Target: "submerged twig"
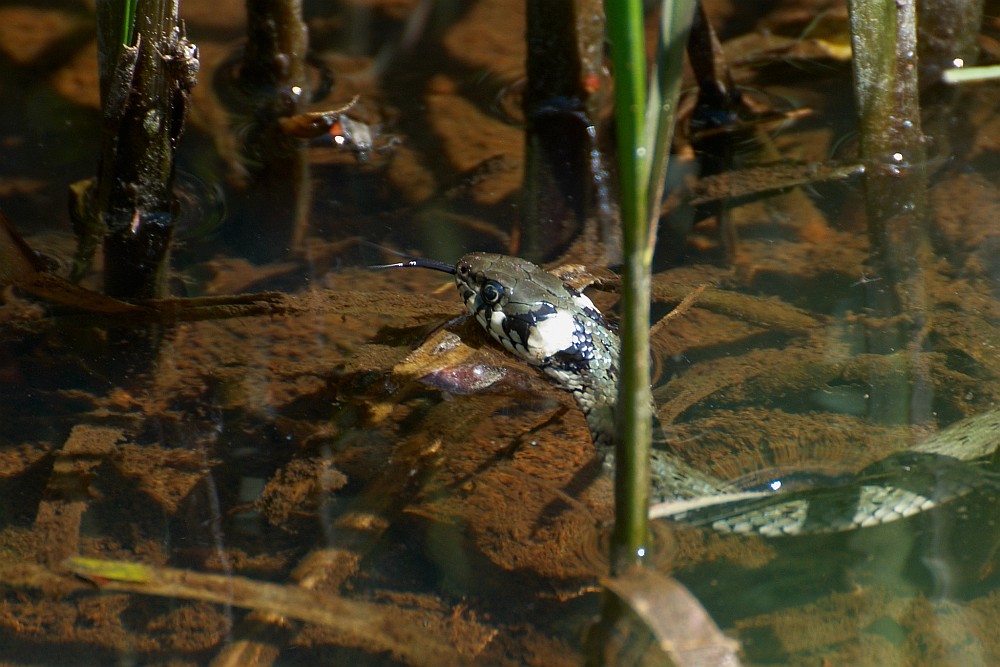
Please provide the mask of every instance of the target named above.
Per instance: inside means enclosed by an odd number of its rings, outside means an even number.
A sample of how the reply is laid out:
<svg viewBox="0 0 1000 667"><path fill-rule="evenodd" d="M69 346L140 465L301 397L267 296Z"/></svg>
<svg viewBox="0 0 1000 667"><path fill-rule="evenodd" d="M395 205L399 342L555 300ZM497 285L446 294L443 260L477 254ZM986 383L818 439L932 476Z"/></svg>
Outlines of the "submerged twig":
<svg viewBox="0 0 1000 667"><path fill-rule="evenodd" d="M454 648L427 634L422 615L402 608L350 600L328 592L322 593L240 577L209 574L130 562L75 557L67 560L64 565L76 575L90 580L101 589L129 592L179 599L198 600L278 613L287 617L318 624L336 631L344 645L385 652L414 664L427 665L453 664L460 661Z"/></svg>
<svg viewBox="0 0 1000 667"><path fill-rule="evenodd" d="M653 325L650 329L650 338L655 337L659 331L663 329L669 322L681 316L691 308L708 286L704 284L699 286L686 296L683 299L675 308Z"/></svg>
<svg viewBox="0 0 1000 667"><path fill-rule="evenodd" d="M686 195L672 195L664 204L662 213L666 214L679 203L699 205L722 199L726 199L732 205L762 197L803 185L846 179L864 173L864 164L859 162L838 163L834 162L813 163L781 162L779 163L763 164L699 178Z"/></svg>
<svg viewBox="0 0 1000 667"><path fill-rule="evenodd" d="M40 545L44 552L39 554L39 559L54 567L78 551L81 521L90 504L93 493L90 484L100 466L113 456L116 444L122 437L122 430L85 424L76 424L60 450L56 453L51 475L43 498L39 504L33 529L41 536Z"/></svg>

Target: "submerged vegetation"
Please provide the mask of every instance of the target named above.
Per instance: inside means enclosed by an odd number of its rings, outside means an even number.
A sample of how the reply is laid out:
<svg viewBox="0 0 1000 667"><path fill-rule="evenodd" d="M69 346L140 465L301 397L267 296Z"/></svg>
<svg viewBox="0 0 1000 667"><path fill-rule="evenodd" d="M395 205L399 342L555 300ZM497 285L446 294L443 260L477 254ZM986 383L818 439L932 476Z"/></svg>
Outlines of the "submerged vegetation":
<svg viewBox="0 0 1000 667"><path fill-rule="evenodd" d="M0 497L7 509L0 524L1 640L14 664L58 664L67 651L93 650L94 660L269 665L294 648L304 661L424 664L566 664L704 659L770 663L994 662L1000 647L986 631L997 612L993 494L854 535L767 541L647 521L649 442L655 413L679 453L696 466L752 489L789 470L807 483L853 475L952 421L993 409L1000 400L996 204L995 83L950 88L949 69L998 61L989 4L936 1L821 3L664 2L645 13L641 2L339 3L329 7L285 0L249 0L239 49L233 8L195 1L141 0L98 7L0 8L0 23L35 26L38 44L20 44L0 30L13 113L6 117L0 228L0 378ZM585 424L570 398L490 343L438 276L368 272L397 251L451 260L469 250L503 251L542 262L588 294L620 326L623 360L616 480L586 477L594 455ZM45 107L43 135L30 140L24 110ZM58 127L88 126L72 151ZM683 302L682 314L651 328L649 323Z"/></svg>

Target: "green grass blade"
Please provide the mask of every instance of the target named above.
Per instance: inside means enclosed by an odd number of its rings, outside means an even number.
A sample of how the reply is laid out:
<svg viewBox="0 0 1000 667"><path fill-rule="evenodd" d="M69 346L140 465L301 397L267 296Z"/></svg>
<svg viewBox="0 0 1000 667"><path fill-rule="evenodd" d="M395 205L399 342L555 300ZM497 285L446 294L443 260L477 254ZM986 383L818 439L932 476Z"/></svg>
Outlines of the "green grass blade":
<svg viewBox="0 0 1000 667"><path fill-rule="evenodd" d="M121 42L123 46L130 46L134 44L135 32L136 8L138 0L123 0L123 12L122 21Z"/></svg>
<svg viewBox="0 0 1000 667"><path fill-rule="evenodd" d="M659 216L659 203L662 199L676 117L677 107L683 73L684 55L696 0L664 0L661 4L660 24L656 55L652 66L646 115L647 127L647 144L652 150L648 183L651 235L655 237L655 229Z"/></svg>

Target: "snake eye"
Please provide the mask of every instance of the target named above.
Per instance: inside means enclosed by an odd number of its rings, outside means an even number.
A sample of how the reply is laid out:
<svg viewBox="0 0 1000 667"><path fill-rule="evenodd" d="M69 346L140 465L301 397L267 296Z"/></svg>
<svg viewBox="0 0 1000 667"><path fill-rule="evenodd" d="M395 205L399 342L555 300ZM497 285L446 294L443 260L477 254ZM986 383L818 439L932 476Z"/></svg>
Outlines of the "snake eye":
<svg viewBox="0 0 1000 667"><path fill-rule="evenodd" d="M503 294L503 286L498 282L490 280L485 283L481 289L481 296L486 303L490 305L495 305L500 301Z"/></svg>

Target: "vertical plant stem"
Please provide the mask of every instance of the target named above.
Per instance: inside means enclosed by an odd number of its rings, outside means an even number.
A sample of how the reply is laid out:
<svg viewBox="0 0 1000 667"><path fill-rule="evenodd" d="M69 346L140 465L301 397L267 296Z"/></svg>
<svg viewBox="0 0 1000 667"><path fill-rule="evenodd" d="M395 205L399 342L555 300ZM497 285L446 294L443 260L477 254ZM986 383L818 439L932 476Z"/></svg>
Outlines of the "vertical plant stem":
<svg viewBox="0 0 1000 667"><path fill-rule="evenodd" d="M652 149L648 186L650 235L655 237L660 211L659 203L662 199L675 123L677 106L682 78L685 46L687 42L696 0L675 0L662 3L660 18L659 40L651 74L646 116L648 137L647 144Z"/></svg>
<svg viewBox="0 0 1000 667"><path fill-rule="evenodd" d="M289 136L280 129L278 119L302 112L309 98L306 59L308 48L308 30L303 18L302 0L247 0L247 42L232 105L236 114L253 118L243 134L245 138L244 150L251 180L233 215L233 231L238 235L233 239L253 260L272 261L301 246L308 223L311 183L305 144L301 139Z"/></svg>
<svg viewBox="0 0 1000 667"><path fill-rule="evenodd" d="M686 39L695 0L663 1L655 72L647 108L642 0L604 0L614 74L621 217L623 232L622 340L615 475L615 524L612 537L611 576L627 575L628 571L642 564L649 551L648 510L652 416L649 358L649 315L652 258L662 192L672 135ZM624 664L622 656L632 649L628 623L622 623L628 612L620 599L613 595L606 595L601 619L588 636L588 664Z"/></svg>
<svg viewBox="0 0 1000 667"><path fill-rule="evenodd" d="M620 191L619 202L623 235L623 275L620 336L622 343L615 453L614 491L615 495L615 518L611 548L611 574L616 577L641 564L648 551L649 460L651 445L652 398L649 382L649 313L652 245L649 238L648 190L649 164L645 118L645 61L641 0L604 0L614 77L618 167ZM621 623L627 612L620 599L611 594L605 594L600 623L592 627L587 640L589 665L615 664L628 641L627 627Z"/></svg>
<svg viewBox="0 0 1000 667"><path fill-rule="evenodd" d="M614 71L621 215L623 231L622 368L619 392L619 440L616 444L615 492L615 524L612 549L612 572L616 573L641 562L648 548L648 489L652 399L649 382L649 303L652 250L648 210L649 150L645 119L646 101L645 51L641 0L608 0L605 5Z"/></svg>
<svg viewBox="0 0 1000 667"><path fill-rule="evenodd" d="M927 336L929 312L924 273L930 254L926 196L927 186L925 139L921 127L917 71L916 0L852 0L849 4L852 36L855 94L860 130L861 155L866 168L864 183L870 247L869 258L872 268L882 280L868 283L867 297L869 310L885 323L879 328L873 327L868 342L870 352L885 354L902 349L918 352ZM923 355L908 355L914 364L899 374L906 380L872 388L869 410L873 417L899 423L920 422L931 418L929 370L919 365ZM903 313L906 319L891 319Z"/></svg>
<svg viewBox="0 0 1000 667"><path fill-rule="evenodd" d="M599 145L601 107L608 85L604 59L604 20L602 0L528 0L526 7L527 29L527 85L524 92L525 134L525 172L523 177L521 255L538 262L562 253L570 243L583 236L597 239L604 251L595 255L594 260L617 264L620 259L620 241L617 211L610 201L606 164Z"/></svg>
<svg viewBox="0 0 1000 667"><path fill-rule="evenodd" d="M135 30L136 5L138 0L123 0L124 14L122 21L122 26L120 41L123 46L132 46L134 42Z"/></svg>
<svg viewBox="0 0 1000 667"><path fill-rule="evenodd" d="M154 298L165 296L169 253L177 204L173 192L174 154L184 127L192 87L195 83L198 66L198 50L186 40L179 18L177 0L144 0L137 4L135 46L121 46L120 42L104 43L110 51L101 58L107 70L102 72L103 108L104 120L101 155L94 201L97 215L107 230L104 240L104 270L105 290L109 295L127 298Z"/></svg>

